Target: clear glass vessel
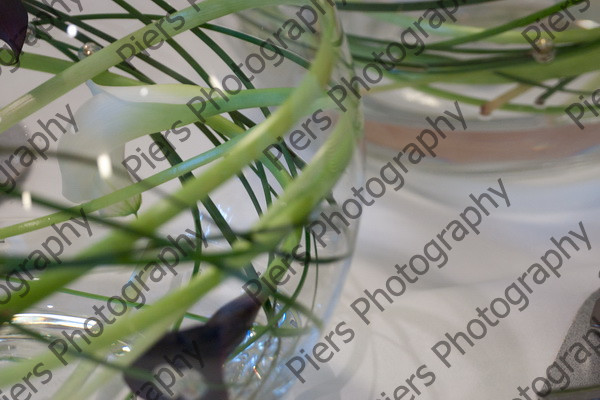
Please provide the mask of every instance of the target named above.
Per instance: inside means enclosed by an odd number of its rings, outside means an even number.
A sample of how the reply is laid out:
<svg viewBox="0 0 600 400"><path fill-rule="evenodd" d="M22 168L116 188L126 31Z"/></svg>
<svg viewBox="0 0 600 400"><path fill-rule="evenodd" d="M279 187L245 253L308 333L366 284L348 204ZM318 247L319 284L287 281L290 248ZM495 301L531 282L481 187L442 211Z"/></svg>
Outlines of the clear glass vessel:
<svg viewBox="0 0 600 400"><path fill-rule="evenodd" d="M17 119L2 135L0 230L3 274L0 284L0 312L9 321L0 328L0 386L4 395L30 394L32 399L166 399L278 399L298 379L285 364L318 338L319 329L330 314L343 284L353 249L357 219L335 226L324 223L318 215L335 211L362 177L362 119L357 101L348 102L343 112L327 99L327 87L352 73L347 43L333 7L326 1L315 1L310 11L291 1L204 2L168 1L82 3L66 9L58 2L51 7L38 0L24 0L30 17L27 41L18 67L2 65L0 124ZM192 367L192 358L175 368L167 359L179 347L159 349L170 331L188 333L202 326L216 327L219 334L198 337L198 344L206 353L200 367ZM231 322L251 317L234 300L244 297L257 302L249 331ZM146 355L160 360L154 365L135 364ZM285 17L284 26L267 17L272 14ZM133 388L126 376L145 384ZM100 65L111 65L108 73L99 73ZM39 107L26 104L28 98L40 103ZM164 42L165 31L173 37Z"/></svg>
<svg viewBox="0 0 600 400"><path fill-rule="evenodd" d="M594 1L571 3L556 0L502 1L464 3L448 1L444 7L432 2L396 2L396 11L384 6L393 2L373 3L369 9L346 8L341 14L357 64L357 76L363 78L367 88L358 83L364 94L367 138L375 144L402 150L425 129L433 129L426 119L448 118L454 129L442 123L446 138L440 136L434 156L423 161L423 168L430 168L433 173L515 170L545 168L549 163L562 165L596 160L598 143L598 106L592 103L600 82L597 74L600 8ZM457 113L458 106L465 121L452 120L445 112ZM380 80L372 63L378 58L384 63L376 62L384 76Z"/></svg>

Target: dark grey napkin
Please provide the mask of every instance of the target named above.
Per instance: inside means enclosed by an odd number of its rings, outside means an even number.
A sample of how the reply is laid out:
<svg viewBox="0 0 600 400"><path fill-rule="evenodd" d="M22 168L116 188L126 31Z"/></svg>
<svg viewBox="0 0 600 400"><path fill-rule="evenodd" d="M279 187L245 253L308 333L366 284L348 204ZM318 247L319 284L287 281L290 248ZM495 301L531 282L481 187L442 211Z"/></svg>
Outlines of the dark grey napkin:
<svg viewBox="0 0 600 400"><path fill-rule="evenodd" d="M579 400L591 400L600 399L600 289L589 296L578 311L553 364L549 369L548 380L551 384L552 392L542 399ZM566 373L569 378L564 378Z"/></svg>

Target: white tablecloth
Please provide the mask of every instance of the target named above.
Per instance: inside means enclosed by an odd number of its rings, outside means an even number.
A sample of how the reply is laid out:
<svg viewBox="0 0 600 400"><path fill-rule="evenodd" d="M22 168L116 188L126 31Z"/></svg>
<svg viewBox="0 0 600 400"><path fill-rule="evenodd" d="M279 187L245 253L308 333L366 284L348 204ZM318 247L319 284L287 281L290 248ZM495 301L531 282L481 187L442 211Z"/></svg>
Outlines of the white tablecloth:
<svg viewBox="0 0 600 400"><path fill-rule="evenodd" d="M575 314L582 303L600 284L598 259L600 243L599 205L600 185L598 171L586 166L568 168L559 165L527 178L511 173L456 175L432 175L416 169L407 174L407 186L397 192L390 191L364 212L352 267L337 308L326 332L344 320L355 332L355 337L317 371L308 365L303 375L307 383L297 383L287 398L300 400L319 399L382 400L395 399L443 400L460 399L526 399L519 396L518 387L529 388L536 377L545 377L547 368L554 360ZM390 305L383 299L385 310L381 313L373 304L368 315L371 323L367 326L350 306L365 291L383 287L387 278L395 273L395 264L404 265L413 254L422 254L424 245L472 202L467 195L481 193L489 187L497 187L499 177L504 182L512 204L494 209L481 221L479 236L469 235L449 252L449 262L441 269L433 268ZM487 334L471 347L463 341L464 356L454 347L448 360L452 365L449 369L430 349L448 333L464 332L470 320L477 318L476 307L488 307L494 298L503 296L506 288L518 278L549 249L555 248L550 237L560 238L570 231L578 232L580 220L584 225L592 248L583 247L562 265L560 279L554 275L528 295L530 305L521 312L513 305L511 313L494 327L488 327ZM370 147L366 177L375 176L391 153ZM412 381L414 389L406 382L422 365L426 365ZM411 392L401 397L401 385L408 387ZM441 203L432 198L445 199Z"/></svg>

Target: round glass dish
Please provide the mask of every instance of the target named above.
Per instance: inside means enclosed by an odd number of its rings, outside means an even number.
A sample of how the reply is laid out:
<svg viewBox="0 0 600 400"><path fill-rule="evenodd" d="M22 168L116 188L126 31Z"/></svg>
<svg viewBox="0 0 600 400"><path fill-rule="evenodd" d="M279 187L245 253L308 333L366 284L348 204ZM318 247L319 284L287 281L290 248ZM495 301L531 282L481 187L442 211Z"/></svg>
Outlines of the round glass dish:
<svg viewBox="0 0 600 400"><path fill-rule="evenodd" d="M467 171L545 168L549 162L567 166L585 157L594 158L599 142L598 108L600 81L597 71L600 37L600 6L594 2L524 1L503 0L475 2L470 4L449 1L443 4L424 1L410 2L362 3L342 9L342 17L357 64L357 75L363 82L354 82L365 100L366 136L371 142L401 151L425 129L435 129L426 119L446 118L452 129L444 121L438 124L446 137L439 133L434 157L429 154L422 167L435 173L452 169L462 173ZM445 113L457 114L461 119L454 119Z"/></svg>
<svg viewBox="0 0 600 400"><path fill-rule="evenodd" d="M318 220L320 214L337 210L338 204L362 178L362 116L356 101L342 111L327 100L327 87L351 72L348 48L334 8L326 1L319 1L313 28L299 36L257 16L253 8L297 20L300 4L281 5L281 1L208 1L199 6L186 1L149 1L134 5L123 1L87 4L65 10L57 1L53 8L37 0L24 0L30 19L27 42L18 67L3 67L0 83L12 96L2 100L0 132L20 123L20 145L4 140L4 201L0 203L3 273L0 283L0 307L5 323L0 329L0 386L4 393L29 393L32 399L69 398L278 399L297 379L286 364L302 346L309 346L332 311L352 256L357 220L335 229ZM248 17L261 26L260 33L246 31ZM171 365L169 361L185 352L183 364ZM18 164L26 167L27 173L9 168ZM162 40L165 29L173 38Z"/></svg>

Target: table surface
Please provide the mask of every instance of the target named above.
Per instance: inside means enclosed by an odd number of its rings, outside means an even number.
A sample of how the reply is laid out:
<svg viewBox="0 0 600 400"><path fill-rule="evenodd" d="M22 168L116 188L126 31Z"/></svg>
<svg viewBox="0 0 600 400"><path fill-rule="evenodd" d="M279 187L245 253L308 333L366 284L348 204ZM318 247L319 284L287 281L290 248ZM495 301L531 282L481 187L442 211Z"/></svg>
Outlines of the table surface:
<svg viewBox="0 0 600 400"><path fill-rule="evenodd" d="M340 299L326 333L343 321L355 332L354 340L342 345L329 362L320 364L320 370L306 367L304 384L297 383L287 398L300 400L317 399L388 400L417 398L421 400L448 399L525 399L516 388L529 388L536 377L546 377L546 370L553 362L578 309L587 297L598 288L600 266L596 263L600 237L597 172L565 165L531 174L526 178L516 173L501 173L458 175L410 171L405 187L395 192L391 190L364 211L351 269ZM490 187L499 188L498 179L502 180L511 203L509 207L502 203L481 220L479 235L469 234L448 253L448 263L441 268L432 267L391 304L379 296L384 311L379 311L374 304L367 315L370 322L367 326L351 306L365 291L385 287L386 280L395 273L395 264L404 265L414 254L423 254L424 245L432 239L467 207L474 205L468 194L481 194ZM473 347L461 338L464 355L454 346L447 360L452 366L448 368L431 349L449 333L465 332L470 321L478 317L476 308L488 307L495 298L505 296L505 291L550 249L556 249L550 238L558 239L570 232L580 232L581 221L589 238L591 249L583 244L578 252L573 249L558 272L562 277L550 276L543 284L533 285L527 308L515 301L510 313L493 327L486 325L486 335L478 339L472 339ZM391 151L369 146L368 151L366 178L377 175ZM474 322L469 327L474 335L481 335L483 327ZM508 294L516 300L517 292ZM447 348L439 344L440 353Z"/></svg>

